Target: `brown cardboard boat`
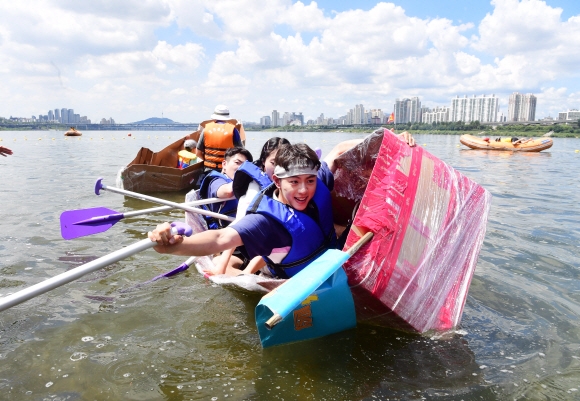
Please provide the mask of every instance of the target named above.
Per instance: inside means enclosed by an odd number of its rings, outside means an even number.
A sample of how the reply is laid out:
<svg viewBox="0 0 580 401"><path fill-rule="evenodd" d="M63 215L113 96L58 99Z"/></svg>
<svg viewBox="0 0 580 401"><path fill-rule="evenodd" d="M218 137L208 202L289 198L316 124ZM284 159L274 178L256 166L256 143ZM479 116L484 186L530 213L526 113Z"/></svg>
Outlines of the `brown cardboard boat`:
<svg viewBox="0 0 580 401"><path fill-rule="evenodd" d="M215 120L208 120L201 123L198 130L180 139L158 152L154 152L147 148L141 148L134 160L120 171L117 180L125 190L142 193L155 192L171 192L193 189L204 169L202 160L183 169L178 169L178 152L182 150L185 140L189 139L198 140L202 129L206 124ZM240 133L241 139L245 144L245 133L241 122L233 119L226 122L235 124Z"/></svg>

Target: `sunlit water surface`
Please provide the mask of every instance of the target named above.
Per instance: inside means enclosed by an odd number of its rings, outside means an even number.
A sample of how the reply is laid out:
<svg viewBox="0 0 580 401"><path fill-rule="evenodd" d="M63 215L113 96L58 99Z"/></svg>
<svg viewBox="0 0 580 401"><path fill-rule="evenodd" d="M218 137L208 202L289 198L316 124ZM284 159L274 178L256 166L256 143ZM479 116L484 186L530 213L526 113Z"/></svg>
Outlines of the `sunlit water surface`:
<svg viewBox="0 0 580 401"><path fill-rule="evenodd" d="M580 139L556 139L553 148L537 154L473 151L459 146L458 136L417 136L418 144L488 189L494 195L487 230L460 327L448 338L411 335L389 329L360 325L355 329L317 340L262 350L252 312L260 297L216 287L193 271L142 286L137 285L184 262L182 257L162 256L148 250L0 313L0 399L99 400L344 400L407 399L483 400L506 399L558 400L580 398L580 236L579 189ZM150 203L107 192L98 197L94 193L95 179L103 176L105 184L114 186L118 169L132 160L141 146L157 151L186 133L182 132L102 132L85 132L81 138L64 138L62 132L0 132L0 144L13 149L14 155L0 160L0 295L11 293L143 239L146 232L162 221L183 219L183 214L177 211L125 219L104 233L68 241L61 239L59 217L62 211L101 206L122 212L152 207ZM363 136L345 133L290 133L285 136L293 142L304 141L327 152L339 141ZM248 147L256 157L271 133L248 132ZM156 195L174 201L182 201L184 193L165 193Z"/></svg>

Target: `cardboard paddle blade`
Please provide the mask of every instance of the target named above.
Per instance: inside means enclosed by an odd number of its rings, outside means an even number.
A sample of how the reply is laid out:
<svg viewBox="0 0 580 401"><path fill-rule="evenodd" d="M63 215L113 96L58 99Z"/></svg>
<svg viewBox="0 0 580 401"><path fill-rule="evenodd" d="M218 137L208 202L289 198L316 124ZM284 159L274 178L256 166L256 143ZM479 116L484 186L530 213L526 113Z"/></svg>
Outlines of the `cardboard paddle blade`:
<svg viewBox="0 0 580 401"><path fill-rule="evenodd" d="M88 223L84 224L74 224L96 217L111 215L118 215L117 211L102 207L95 208L72 210L63 212L60 217L61 229L61 234L63 238L67 240L90 235L106 231L116 223L120 219L110 219L106 221L97 221L93 224Z"/></svg>
<svg viewBox="0 0 580 401"><path fill-rule="evenodd" d="M261 342L264 348L271 346L321 337L357 326L354 303L345 272L341 267L350 255L338 250L328 250L322 255L301 271L282 285L262 298L256 309L256 322ZM268 323L274 315L286 316L272 327L268 328Z"/></svg>

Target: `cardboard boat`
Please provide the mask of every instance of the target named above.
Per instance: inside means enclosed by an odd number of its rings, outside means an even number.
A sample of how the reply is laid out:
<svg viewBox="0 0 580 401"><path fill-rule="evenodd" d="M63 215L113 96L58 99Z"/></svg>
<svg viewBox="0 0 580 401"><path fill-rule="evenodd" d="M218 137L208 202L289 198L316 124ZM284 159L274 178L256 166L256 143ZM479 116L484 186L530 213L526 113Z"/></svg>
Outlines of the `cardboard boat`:
<svg viewBox="0 0 580 401"><path fill-rule="evenodd" d="M485 150L507 151L522 152L539 152L543 150L548 149L553 146L553 139L545 137L534 139L515 145L510 142L496 141L490 138L489 142L484 140L483 138L466 134L460 137L460 142L464 145L472 149Z"/></svg>
<svg viewBox="0 0 580 401"><path fill-rule="evenodd" d="M117 179L117 186L130 191L142 193L155 192L170 192L194 189L203 170L203 160L191 165L184 169L178 169L178 152L182 150L185 140L190 139L198 140L202 129L208 123L215 120L208 120L201 123L198 130L180 139L158 152L154 152L147 148L141 148L133 161L119 171ZM245 133L242 124L236 120L227 120L238 128L241 138L245 143Z"/></svg>
<svg viewBox="0 0 580 401"><path fill-rule="evenodd" d="M352 256L343 266L354 303L357 321L418 333L450 330L459 324L485 232L491 201L491 193L418 146L410 147L388 130L380 129L367 137L362 143L340 156L336 161L335 188L333 192L333 210L335 226L340 234L353 218L344 249L349 249L367 232L372 231L374 236L370 243ZM263 300L268 298L283 281L254 276L210 276L210 280L218 284L249 291L270 292ZM281 338L301 338L306 334L294 323L286 322L286 331L296 331L295 336L287 332ZM312 295L316 298L319 292L331 286L322 286ZM297 281L298 275L287 281ZM303 305L294 312L298 314ZM312 315L311 322L318 318ZM322 313L332 313L325 309ZM316 332L314 324L311 331ZM193 227L194 223L186 220Z"/></svg>
<svg viewBox="0 0 580 401"><path fill-rule="evenodd" d="M484 238L491 201L490 192L432 155L420 146L410 147L388 130L381 129L369 136L363 143L342 155L337 161L339 167L335 176L335 204L342 206L335 211L343 216L353 202L360 202L344 247L350 247L369 230L375 234L369 246L349 259L344 266L355 304L358 321L422 333L432 330L445 331L453 328L459 324L470 284Z"/></svg>
<svg viewBox="0 0 580 401"><path fill-rule="evenodd" d="M78 132L74 127L72 127L66 132L65 132L64 136L82 136L82 134L79 130Z"/></svg>

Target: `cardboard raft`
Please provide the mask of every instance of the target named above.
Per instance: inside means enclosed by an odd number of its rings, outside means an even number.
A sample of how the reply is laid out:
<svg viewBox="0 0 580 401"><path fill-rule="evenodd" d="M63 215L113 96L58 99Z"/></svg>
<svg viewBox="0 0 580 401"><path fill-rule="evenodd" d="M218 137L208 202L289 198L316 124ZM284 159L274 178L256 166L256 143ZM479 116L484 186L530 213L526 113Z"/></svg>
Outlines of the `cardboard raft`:
<svg viewBox="0 0 580 401"><path fill-rule="evenodd" d="M358 321L422 333L430 330L445 331L459 324L485 232L492 194L419 146L411 148L388 130L380 129L366 138L364 142L342 155L337 161L337 166L334 205L340 215L360 201L345 246L346 250L369 230L375 234L369 246L352 256L344 265L354 299Z"/></svg>
<svg viewBox="0 0 580 401"><path fill-rule="evenodd" d="M154 152L147 148L141 148L134 160L120 170L117 175L117 186L129 191L144 193L145 192L165 192L187 190L199 185L198 180L204 169L202 160L182 170L178 168L178 152L183 149L184 142L188 139L199 140L200 134L205 125L215 120L206 120L201 123L196 131L174 142L158 152ZM246 138L242 123L234 119L226 121L236 126L244 143Z"/></svg>

